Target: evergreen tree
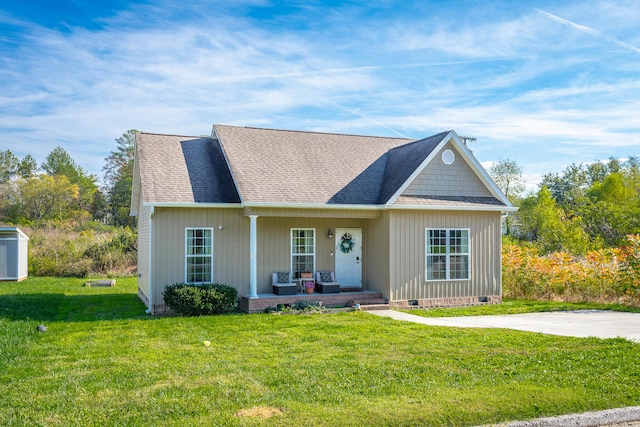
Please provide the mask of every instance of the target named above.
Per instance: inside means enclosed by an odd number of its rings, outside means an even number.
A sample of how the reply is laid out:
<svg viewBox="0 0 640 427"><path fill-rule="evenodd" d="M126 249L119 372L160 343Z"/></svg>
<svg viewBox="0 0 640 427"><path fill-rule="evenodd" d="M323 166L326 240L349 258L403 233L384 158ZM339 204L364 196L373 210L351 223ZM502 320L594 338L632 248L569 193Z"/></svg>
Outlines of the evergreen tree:
<svg viewBox="0 0 640 427"><path fill-rule="evenodd" d="M117 146L116 150L111 152L109 156L105 158L106 164L103 168L105 172L105 191L108 195L111 216L113 224L135 227L135 219L129 215L132 186L135 145L135 136L137 132L135 129L131 129L115 140Z"/></svg>

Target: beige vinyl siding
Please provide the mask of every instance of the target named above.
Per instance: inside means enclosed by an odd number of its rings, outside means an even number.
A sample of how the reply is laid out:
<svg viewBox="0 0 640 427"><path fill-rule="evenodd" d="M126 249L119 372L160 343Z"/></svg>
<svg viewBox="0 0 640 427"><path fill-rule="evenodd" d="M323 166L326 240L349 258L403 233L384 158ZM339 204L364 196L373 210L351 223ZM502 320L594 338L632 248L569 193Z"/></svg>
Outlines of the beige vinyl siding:
<svg viewBox="0 0 640 427"><path fill-rule="evenodd" d="M492 194L472 170L452 143L448 143L431 161L407 188L402 195L413 196L463 196L492 197ZM449 165L445 164L442 160L442 153L446 150L450 150L454 152L455 156L455 161Z"/></svg>
<svg viewBox="0 0 640 427"><path fill-rule="evenodd" d="M365 221L357 219L308 218L260 217L257 220L258 237L257 235L258 253L257 280L258 293L271 293L271 278L273 271L290 271L291 255L291 229L315 228L315 261L316 271L327 270L335 271L335 235L331 240L326 236L327 229L331 228L335 234L335 228L363 228L363 286L366 282L365 269L367 264L366 247L367 233L365 229Z"/></svg>
<svg viewBox="0 0 640 427"><path fill-rule="evenodd" d="M148 300L150 293L149 289L151 277L150 266L150 216L151 210L149 207L139 206L138 211L137 248L137 268L138 278L137 280L139 292L142 292Z"/></svg>
<svg viewBox="0 0 640 427"><path fill-rule="evenodd" d="M501 236L499 212L480 212L434 211L428 212L395 210L390 212L390 301L418 299L501 295ZM464 228L470 230L470 280L425 281L425 228Z"/></svg>
<svg viewBox="0 0 640 427"><path fill-rule="evenodd" d="M163 286L184 281L185 261L185 227L205 228L209 227L213 228L213 282L235 286L241 296L249 293L249 218L243 215L243 209L156 208L153 221L154 247L153 262L154 304L161 304ZM327 239L326 232L328 228L351 227L363 229L363 240L366 239L365 220L359 219L268 217L259 216L257 220L257 253L258 257L257 274L257 293L271 293L271 274L276 271L289 271L291 258L291 228L316 228L316 270L335 270L335 239ZM366 266L365 252L363 253L363 283L367 283L364 270Z"/></svg>
<svg viewBox="0 0 640 427"><path fill-rule="evenodd" d="M390 211L384 211L380 220L371 220L367 222L367 238L364 242L363 251L366 251L366 257L363 252L364 267L365 271L363 274L368 278L367 283L367 289L380 292L387 298L389 294L390 272L390 248L389 244L390 226Z"/></svg>
<svg viewBox="0 0 640 427"><path fill-rule="evenodd" d="M213 228L213 282L232 285L237 288L240 294L248 293L249 275L249 219L241 215L241 209L164 208L156 207L153 222L153 268L154 304L162 304L162 293L164 286L185 281L185 228ZM217 228L222 225L222 229Z"/></svg>

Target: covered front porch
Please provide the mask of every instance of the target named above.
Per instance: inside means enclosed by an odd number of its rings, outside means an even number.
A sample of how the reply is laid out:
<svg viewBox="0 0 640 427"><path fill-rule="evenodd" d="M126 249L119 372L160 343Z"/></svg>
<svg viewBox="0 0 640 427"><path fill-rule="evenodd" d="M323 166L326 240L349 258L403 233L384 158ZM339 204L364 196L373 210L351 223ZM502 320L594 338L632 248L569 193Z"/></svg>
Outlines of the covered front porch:
<svg viewBox="0 0 640 427"><path fill-rule="evenodd" d="M248 299L279 298L275 304L267 304L266 306L281 304L282 297L293 297L298 300L312 298L329 301L337 298L340 304L348 303L348 292L370 290L385 294L383 289L379 288L382 276L375 271L373 275L370 269L381 262L368 263L369 256L379 259L374 249L372 253L368 242L375 235L370 232L372 224L378 223L381 215L379 210L358 209L296 208L285 209L245 207L242 214L248 219L249 267L249 280L239 287L240 295L245 295ZM317 293L337 293L330 296L307 295L302 293L308 276L315 284ZM376 242L373 248L385 248L384 242ZM266 304L256 304L262 307Z"/></svg>
<svg viewBox="0 0 640 427"><path fill-rule="evenodd" d="M278 295L271 293L259 293L256 298L251 298L246 295L241 296L239 304L239 309L244 312L249 313L253 313L262 312L271 307L275 308L281 305L292 305L300 301L304 301L314 304L321 302L323 306L330 307L352 307L359 303L362 306L371 306L375 305L380 306L386 305L387 301L383 298L381 293L374 291L360 290L356 291L349 290L336 293L327 294L315 293L311 294L303 293L298 293L294 295Z"/></svg>

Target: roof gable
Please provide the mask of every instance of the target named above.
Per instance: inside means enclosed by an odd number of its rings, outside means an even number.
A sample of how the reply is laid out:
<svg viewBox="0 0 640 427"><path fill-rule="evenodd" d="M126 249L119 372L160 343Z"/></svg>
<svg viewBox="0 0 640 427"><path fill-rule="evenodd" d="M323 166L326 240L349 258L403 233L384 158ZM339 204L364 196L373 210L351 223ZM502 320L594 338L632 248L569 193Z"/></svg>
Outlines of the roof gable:
<svg viewBox="0 0 640 427"><path fill-rule="evenodd" d="M511 209L512 205L504 194L495 183L473 155L464 145L459 137L454 131L450 131L439 142L405 182L387 202L388 206L396 203L400 205L409 205L415 203L416 208L426 206L425 200L436 201L450 200L451 204L462 203L465 199L473 200L472 204L482 204L482 200L486 201L486 206L503 206ZM445 151L445 146L454 152L456 158L452 164L459 162L457 166L450 171L446 171L438 178L428 178L427 182L432 184L425 187L419 182L425 180L425 169L433 162L433 169L443 169L439 163L442 158L435 160L437 156ZM454 193L441 189L446 186L457 188ZM450 185L451 180L460 180L460 185ZM429 194L430 191L435 191L440 194ZM435 203L434 206L442 205L442 203ZM414 187L409 189L413 183Z"/></svg>
<svg viewBox="0 0 640 427"><path fill-rule="evenodd" d="M431 160L406 188L401 196L438 196L463 197L467 196L472 197L494 197L489 190L461 155L453 143L449 141L442 148L438 154L434 156ZM443 155L447 150L453 152L453 162L448 164L443 159Z"/></svg>
<svg viewBox="0 0 640 427"><path fill-rule="evenodd" d="M433 136L394 148L389 151L381 191L379 197L379 203L384 204L405 184L449 132L443 132Z"/></svg>

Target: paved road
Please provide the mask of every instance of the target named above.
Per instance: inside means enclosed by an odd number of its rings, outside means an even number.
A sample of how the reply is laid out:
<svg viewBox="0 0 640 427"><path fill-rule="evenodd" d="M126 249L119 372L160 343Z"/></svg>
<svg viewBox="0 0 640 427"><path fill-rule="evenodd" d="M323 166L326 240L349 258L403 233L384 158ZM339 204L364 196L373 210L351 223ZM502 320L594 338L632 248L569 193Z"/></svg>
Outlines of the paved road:
<svg viewBox="0 0 640 427"><path fill-rule="evenodd" d="M502 328L564 336L611 338L622 337L640 343L640 313L633 313L597 310L586 310L532 313L526 314L496 315L435 318L426 318L393 310L370 311L376 315L428 325L445 326L468 328L476 327L495 328Z"/></svg>

